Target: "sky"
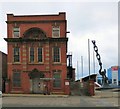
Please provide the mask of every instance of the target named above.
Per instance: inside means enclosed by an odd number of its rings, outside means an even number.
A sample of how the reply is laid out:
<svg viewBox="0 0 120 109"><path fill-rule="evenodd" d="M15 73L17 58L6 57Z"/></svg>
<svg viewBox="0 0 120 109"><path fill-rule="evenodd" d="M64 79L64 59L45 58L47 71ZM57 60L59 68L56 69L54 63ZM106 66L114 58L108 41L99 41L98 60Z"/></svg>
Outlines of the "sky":
<svg viewBox="0 0 120 109"><path fill-rule="evenodd" d="M77 1L63 2L63 0L60 1L62 2L35 2L31 0L31 2L25 2L21 0L21 2L7 2L9 1L0 2L0 32L0 51L7 53L7 43L2 39L7 37L7 26L5 21L7 20L7 14L13 13L15 15L32 15L53 14L57 14L60 12L66 12L67 26L67 31L71 32L67 34L68 40L68 52L72 52L73 63L73 67L76 68L76 79L79 79L82 75L82 71L81 56L83 56L83 76L87 76L89 71L88 66L88 38L90 41L90 73L94 73L93 60L93 45L91 42L93 40L95 40L98 47L98 51L101 57L101 60L103 65L103 69L107 69L111 67L111 66L115 66L118 65L118 2L114 0L103 0L106 2L101 2L97 0L86 2L81 1L81 2ZM95 56L95 73L98 73L99 67L97 60Z"/></svg>

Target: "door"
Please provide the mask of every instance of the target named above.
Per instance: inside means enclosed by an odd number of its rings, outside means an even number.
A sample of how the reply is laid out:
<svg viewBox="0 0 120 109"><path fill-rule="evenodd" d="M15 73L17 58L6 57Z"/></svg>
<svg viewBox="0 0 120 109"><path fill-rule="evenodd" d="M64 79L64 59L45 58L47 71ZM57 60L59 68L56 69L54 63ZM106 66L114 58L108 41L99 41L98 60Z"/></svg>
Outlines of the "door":
<svg viewBox="0 0 120 109"><path fill-rule="evenodd" d="M33 78L32 86L33 88L33 93L44 93L44 84L43 80L40 80L40 78Z"/></svg>

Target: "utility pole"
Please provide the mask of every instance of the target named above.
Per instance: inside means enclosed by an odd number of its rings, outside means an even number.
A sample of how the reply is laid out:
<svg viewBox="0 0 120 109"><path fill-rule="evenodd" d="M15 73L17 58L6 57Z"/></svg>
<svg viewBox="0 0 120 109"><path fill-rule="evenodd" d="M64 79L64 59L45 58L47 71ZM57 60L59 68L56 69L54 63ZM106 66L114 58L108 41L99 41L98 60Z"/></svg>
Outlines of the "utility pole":
<svg viewBox="0 0 120 109"><path fill-rule="evenodd" d="M95 75L95 58L94 47L93 49L93 71Z"/></svg>
<svg viewBox="0 0 120 109"><path fill-rule="evenodd" d="M81 68L82 78L83 76L83 56L81 56Z"/></svg>
<svg viewBox="0 0 120 109"><path fill-rule="evenodd" d="M77 79L79 79L79 75L78 64L78 60L77 62Z"/></svg>
<svg viewBox="0 0 120 109"><path fill-rule="evenodd" d="M89 81L90 79L90 40L88 38L88 64L89 68L88 66L89 76Z"/></svg>

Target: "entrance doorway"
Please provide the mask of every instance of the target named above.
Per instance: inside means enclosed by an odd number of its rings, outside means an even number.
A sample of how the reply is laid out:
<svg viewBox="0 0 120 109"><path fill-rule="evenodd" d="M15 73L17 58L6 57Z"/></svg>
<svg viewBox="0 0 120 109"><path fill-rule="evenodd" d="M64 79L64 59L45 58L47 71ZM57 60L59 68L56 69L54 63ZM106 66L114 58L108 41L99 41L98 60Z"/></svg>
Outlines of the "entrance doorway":
<svg viewBox="0 0 120 109"><path fill-rule="evenodd" d="M33 78L32 86L33 88L33 93L39 93L43 94L44 92L44 81L42 80L39 79L41 78Z"/></svg>
<svg viewBox="0 0 120 109"><path fill-rule="evenodd" d="M32 93L42 93L42 95L45 91L44 85L44 81L42 80L40 80L40 78L44 78L44 73L35 68L35 69L32 70L29 74L29 76L32 81L30 82L31 86L30 90L31 90Z"/></svg>

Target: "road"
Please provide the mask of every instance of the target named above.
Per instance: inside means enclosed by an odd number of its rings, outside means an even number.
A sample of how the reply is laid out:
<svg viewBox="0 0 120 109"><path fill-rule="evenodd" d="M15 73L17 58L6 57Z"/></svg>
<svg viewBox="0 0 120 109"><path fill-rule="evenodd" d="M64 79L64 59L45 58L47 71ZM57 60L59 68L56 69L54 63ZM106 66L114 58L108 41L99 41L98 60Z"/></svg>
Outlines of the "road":
<svg viewBox="0 0 120 109"><path fill-rule="evenodd" d="M118 98L114 97L110 98L92 97L88 96L76 96L60 97L40 97L34 96L36 97L3 97L2 100L2 104L3 102L2 106L5 107L114 107L118 106Z"/></svg>

